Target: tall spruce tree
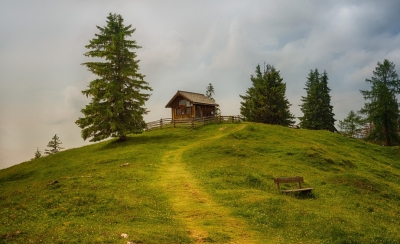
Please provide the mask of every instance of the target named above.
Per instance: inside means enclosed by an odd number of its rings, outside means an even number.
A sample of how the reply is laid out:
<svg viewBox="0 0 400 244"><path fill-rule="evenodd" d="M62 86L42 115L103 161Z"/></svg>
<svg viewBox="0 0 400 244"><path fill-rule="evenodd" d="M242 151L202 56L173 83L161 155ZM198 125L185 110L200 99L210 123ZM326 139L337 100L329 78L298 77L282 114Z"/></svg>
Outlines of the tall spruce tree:
<svg viewBox="0 0 400 244"><path fill-rule="evenodd" d="M143 93L143 90L151 91L152 89L144 79L145 75L139 74L139 60L136 60L137 54L131 50L142 48L137 45L135 40L127 40L136 30L131 28L131 25L125 26L123 22L123 18L119 15L110 13L107 19L107 25L103 27L96 26L100 33L95 36L86 47L89 51L84 54L87 57L92 57L98 59L105 59L105 62L87 62L82 64L90 71L97 76L82 93L87 96L92 98L91 102L81 111L86 117L80 118L75 122L82 130L81 134L84 140L91 137L91 141L98 141L110 137L117 137L122 141L126 140L127 134L142 132L146 125L142 116L148 112L144 106L145 102L149 99L150 94Z"/></svg>
<svg viewBox="0 0 400 244"><path fill-rule="evenodd" d="M45 154L51 155L52 154L58 153L59 151L63 149L60 145L62 144L62 143L56 133L50 142L49 140L47 147L51 148L49 149L45 149Z"/></svg>
<svg viewBox="0 0 400 244"><path fill-rule="evenodd" d="M316 129L322 127L319 120L318 111L315 106L318 99L318 91L319 77L320 75L317 68L315 71L310 70L307 80L305 84L306 96L301 98L302 103L303 102L300 106L303 113L303 117L300 117L300 124L302 128L311 129Z"/></svg>
<svg viewBox="0 0 400 244"><path fill-rule="evenodd" d="M399 120L400 116L399 111L399 106L395 95L400 94L400 81L397 73L395 69L395 64L386 59L382 63L378 62L372 77L370 79L366 79L366 82L371 83L371 90L360 90L365 100L369 101L364 104L364 108L362 108L360 112L366 115L368 121L372 124L370 133L367 137L367 139L390 146L400 144L399 129Z"/></svg>
<svg viewBox="0 0 400 244"><path fill-rule="evenodd" d="M334 118L335 114L333 112L333 107L331 104L331 98L330 93L331 89L328 86L328 75L326 71L325 70L321 76L320 82L321 96L322 104L320 113L322 118L323 130L328 130L333 132L337 130L334 125L336 120Z"/></svg>
<svg viewBox="0 0 400 244"><path fill-rule="evenodd" d="M303 117L300 117L300 124L302 128L316 130L328 130L333 132L336 131L334 124L336 120L334 119L333 106L329 103L331 102L330 89L328 86L328 76L325 70L321 75L316 67L315 71L311 70L305 84L306 96L301 98L302 103L300 106L303 113Z"/></svg>
<svg viewBox="0 0 400 244"><path fill-rule="evenodd" d="M285 96L286 88L286 84L282 82L284 80L280 76L280 72L276 70L273 66L268 64L265 71L261 73L260 65L257 65L255 75L251 75L252 87L248 88L245 95L239 95L242 99L240 111L247 121L260 122L270 124L285 125L285 126L293 124L294 117L290 112L289 108L291 105Z"/></svg>

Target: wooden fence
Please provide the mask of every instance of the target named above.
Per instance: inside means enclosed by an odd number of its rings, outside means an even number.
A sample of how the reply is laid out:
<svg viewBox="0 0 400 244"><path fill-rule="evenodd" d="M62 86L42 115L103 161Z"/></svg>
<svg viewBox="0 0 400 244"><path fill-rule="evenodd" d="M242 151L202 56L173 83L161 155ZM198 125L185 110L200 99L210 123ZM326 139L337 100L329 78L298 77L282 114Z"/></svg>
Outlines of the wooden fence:
<svg viewBox="0 0 400 244"><path fill-rule="evenodd" d="M147 131L155 129L161 129L171 127L182 127L195 128L206 124L217 123L237 123L242 121L242 120L241 116L237 115L239 116L213 116L200 118L196 118L178 119L173 120L170 118L162 118L162 119L146 123L147 127L146 128Z"/></svg>

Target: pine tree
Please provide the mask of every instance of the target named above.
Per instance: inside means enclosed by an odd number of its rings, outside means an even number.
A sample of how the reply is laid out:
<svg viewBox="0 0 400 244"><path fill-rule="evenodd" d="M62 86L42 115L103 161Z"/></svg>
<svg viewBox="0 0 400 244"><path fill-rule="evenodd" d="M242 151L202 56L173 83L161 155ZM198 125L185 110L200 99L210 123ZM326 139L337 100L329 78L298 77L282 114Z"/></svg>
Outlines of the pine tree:
<svg viewBox="0 0 400 244"><path fill-rule="evenodd" d="M42 157L41 151L37 148L37 151L35 152L34 159L38 159L38 158Z"/></svg>
<svg viewBox="0 0 400 244"><path fill-rule="evenodd" d="M122 141L126 140L127 134L142 132L146 125L142 116L148 112L144 105L151 95L141 92L144 90L152 90L144 79L145 75L139 74L139 67L136 53L130 50L142 48L133 40L127 40L135 31L130 25L126 26L123 23L123 18L119 15L110 13L107 19L107 25L103 27L96 26L100 33L95 36L86 47L89 51L83 54L88 57L99 58L105 59L105 62L89 62L83 63L97 78L90 82L87 90L82 91L83 94L92 98L91 102L81 111L86 117L80 118L75 122L82 130L82 136L84 140L91 137L91 141L97 141L105 139L109 137L117 137Z"/></svg>
<svg viewBox="0 0 400 244"><path fill-rule="evenodd" d="M56 133L55 135L52 139L48 144L47 147L52 148L50 149L45 149L45 154L51 155L52 154L58 153L58 152L63 149L63 148L59 146L63 143L59 140L59 138Z"/></svg>
<svg viewBox="0 0 400 244"><path fill-rule="evenodd" d="M303 117L300 117L300 123L302 128L316 130L328 130L333 132L336 131L334 124L336 120L334 119L333 106L329 103L331 102L330 89L328 86L328 76L326 71L321 75L317 69L310 71L309 75L305 84L306 96L301 98L302 103L300 106L303 113Z"/></svg>
<svg viewBox="0 0 400 244"><path fill-rule="evenodd" d="M317 68L315 71L310 71L309 75L305 84L306 95L305 97L301 96L302 105L300 105L301 109L303 113L303 117L300 117L300 124L302 128L311 129L316 129L321 127L318 114L318 95L319 73Z"/></svg>
<svg viewBox="0 0 400 244"><path fill-rule="evenodd" d="M371 83L371 90L360 90L365 100L369 101L364 104L364 108L360 112L366 115L368 121L372 124L370 133L366 138L378 143L382 143L388 146L396 145L400 144L400 138L398 133L399 127L399 117L400 119L399 106L395 95L400 94L400 81L397 73L395 69L395 64L386 59L385 59L383 63L378 62L372 77L370 79L366 79L366 82Z"/></svg>
<svg viewBox="0 0 400 244"><path fill-rule="evenodd" d="M212 100L213 101L215 101L213 97L211 97L215 94L213 85L210 83L209 84L206 88L206 97Z"/></svg>
<svg viewBox="0 0 400 244"><path fill-rule="evenodd" d="M215 98L214 100L213 96L215 94L213 85L210 82L209 84L206 88L206 97L215 102ZM219 107L215 107L215 114L218 115L220 114L220 110Z"/></svg>
<svg viewBox="0 0 400 244"><path fill-rule="evenodd" d="M328 86L328 76L326 71L324 71L324 72L321 76L320 82L321 92L321 107L320 114L323 126L322 127L323 130L328 130L333 132L337 131L337 130L334 125L336 120L334 118L335 114L333 112L333 106L331 106L331 98L330 94L329 94L331 90Z"/></svg>
<svg viewBox="0 0 400 244"><path fill-rule="evenodd" d="M260 122L269 124L290 125L294 123L293 119L294 117L290 112L289 108L291 104L289 102L285 97L286 88L286 84L282 82L283 80L280 76L280 72L275 69L272 65L267 65L266 70L262 73L259 65L256 66L256 75L251 75L252 86L246 91L246 95L239 95L242 99L240 111L247 121Z"/></svg>
<svg viewBox="0 0 400 244"><path fill-rule="evenodd" d="M339 120L339 127L341 132L346 135L350 137L356 138L360 138L361 136L362 131L365 125L365 121L361 116L356 114L353 110L351 110L348 115L343 121Z"/></svg>

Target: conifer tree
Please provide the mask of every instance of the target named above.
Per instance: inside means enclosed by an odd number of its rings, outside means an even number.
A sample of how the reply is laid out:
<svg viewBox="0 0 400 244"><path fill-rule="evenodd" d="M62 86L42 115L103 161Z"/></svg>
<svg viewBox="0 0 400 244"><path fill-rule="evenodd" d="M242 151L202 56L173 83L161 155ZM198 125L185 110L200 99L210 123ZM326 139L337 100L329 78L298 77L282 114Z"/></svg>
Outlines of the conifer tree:
<svg viewBox="0 0 400 244"><path fill-rule="evenodd" d="M98 141L110 137L117 137L122 141L126 140L127 134L142 132L146 125L142 116L148 112L144 105L151 95L143 93L143 90L151 91L152 89L144 79L145 75L139 74L139 67L136 53L132 50L142 48L137 45L135 40L127 40L136 30L131 28L131 25L125 26L123 22L123 18L119 15L110 13L107 19L107 25L103 27L96 26L100 33L95 36L86 47L89 51L84 54L86 57L90 57L98 59L105 59L105 61L87 62L82 64L90 71L97 76L82 93L88 97L92 98L91 102L81 111L86 117L80 118L75 122L82 130L81 134L84 140L91 137L91 141Z"/></svg>
<svg viewBox="0 0 400 244"><path fill-rule="evenodd" d="M371 83L371 90L360 90L365 100L369 101L364 104L364 108L362 108L360 112L366 115L368 121L372 124L370 133L367 137L367 139L390 146L400 144L399 129L399 117L400 119L399 106L397 100L396 95L400 94L400 81L397 73L395 69L395 64L386 59L385 59L383 63L378 62L372 77L370 79L366 79L366 82Z"/></svg>
<svg viewBox="0 0 400 244"><path fill-rule="evenodd" d="M321 76L320 82L321 96L321 105L322 103L320 113L323 126L322 130L328 130L333 132L337 131L337 130L334 125L336 120L334 118L335 114L333 112L333 107L331 104L331 98L330 93L331 89L328 86L328 76L326 71L325 70Z"/></svg>
<svg viewBox="0 0 400 244"><path fill-rule="evenodd" d="M209 84L206 88L206 97L207 97L213 101L215 101L213 97L211 97L215 94L213 85L210 83Z"/></svg>
<svg viewBox="0 0 400 244"><path fill-rule="evenodd" d="M214 100L213 96L215 94L213 85L210 82L209 84L206 88L206 97L215 102L215 98ZM215 114L218 115L220 114L220 110L219 107L215 107Z"/></svg>
<svg viewBox="0 0 400 244"><path fill-rule="evenodd" d="M49 149L45 149L45 154L51 155L57 153L64 148L60 147L60 146L62 143L56 133L55 135L52 139L48 144L47 147L51 148Z"/></svg>
<svg viewBox="0 0 400 244"><path fill-rule="evenodd" d="M302 128L311 129L316 129L322 127L319 120L318 112L317 107L318 95L319 73L317 68L314 72L311 70L307 78L305 85L306 95L305 97L301 96L301 101L303 102L300 106L303 113L303 117L300 117L300 124Z"/></svg>
<svg viewBox="0 0 400 244"><path fill-rule="evenodd" d="M41 152L37 147L37 151L35 153L34 159L37 159L41 157L42 156Z"/></svg>
<svg viewBox="0 0 400 244"><path fill-rule="evenodd" d="M361 116L357 114L352 110L351 110L348 115L343 121L339 120L339 124L340 132L350 137L354 137L358 138L361 137L361 133L365 125L365 121Z"/></svg>
<svg viewBox="0 0 400 244"><path fill-rule="evenodd" d="M286 126L294 123L293 119L294 117L290 112L289 107L291 105L285 96L286 88L286 84L282 82L284 80L280 76L280 72L276 70L273 66L268 64L265 71L261 73L260 65L257 65L255 75L251 75L252 86L246 91L246 95L239 95L243 99L240 109L241 113L246 119L248 121L260 122L270 124L284 125Z"/></svg>
<svg viewBox="0 0 400 244"><path fill-rule="evenodd" d="M303 113L303 117L300 117L300 123L302 128L316 130L323 130L336 131L334 124L336 120L334 119L333 106L330 105L331 97L329 93L330 89L328 86L328 76L326 71L321 75L317 69L310 71L309 75L305 84L306 96L301 98L302 103L300 106Z"/></svg>

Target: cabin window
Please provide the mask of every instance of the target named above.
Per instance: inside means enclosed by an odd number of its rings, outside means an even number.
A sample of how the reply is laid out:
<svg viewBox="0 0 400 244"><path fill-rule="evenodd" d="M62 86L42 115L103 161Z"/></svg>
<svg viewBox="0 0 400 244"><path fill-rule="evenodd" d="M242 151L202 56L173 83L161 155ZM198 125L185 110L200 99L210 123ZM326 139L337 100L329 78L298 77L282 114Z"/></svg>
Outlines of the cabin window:
<svg viewBox="0 0 400 244"><path fill-rule="evenodd" d="M186 114L189 114L190 116L191 112L191 107L186 107Z"/></svg>
<svg viewBox="0 0 400 244"><path fill-rule="evenodd" d="M187 100L184 99L179 101L179 105L186 105L187 101Z"/></svg>
<svg viewBox="0 0 400 244"><path fill-rule="evenodd" d="M181 115L181 110L182 109L178 108L176 110L176 115Z"/></svg>

